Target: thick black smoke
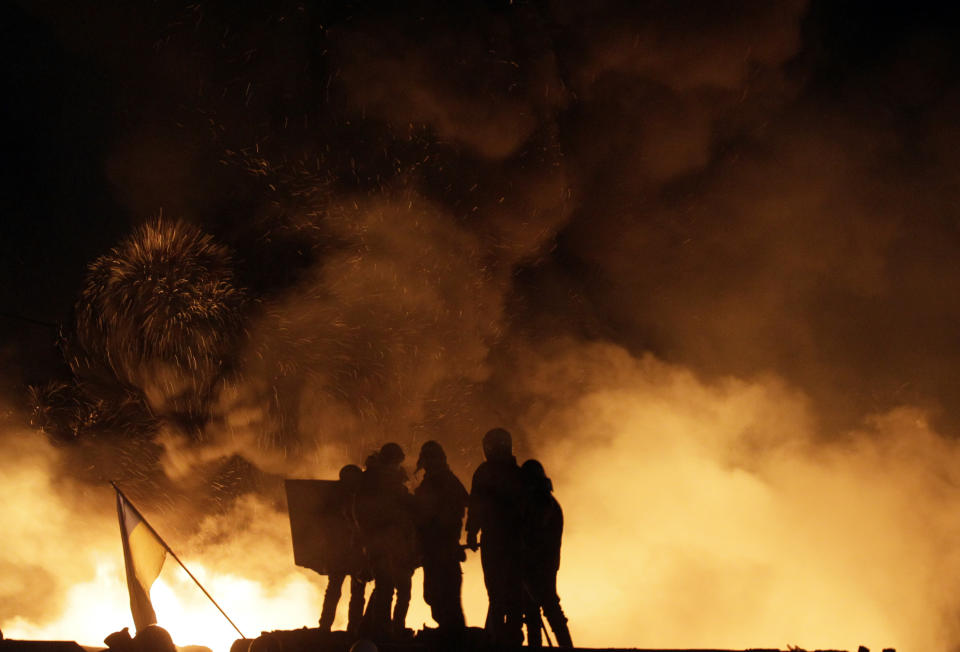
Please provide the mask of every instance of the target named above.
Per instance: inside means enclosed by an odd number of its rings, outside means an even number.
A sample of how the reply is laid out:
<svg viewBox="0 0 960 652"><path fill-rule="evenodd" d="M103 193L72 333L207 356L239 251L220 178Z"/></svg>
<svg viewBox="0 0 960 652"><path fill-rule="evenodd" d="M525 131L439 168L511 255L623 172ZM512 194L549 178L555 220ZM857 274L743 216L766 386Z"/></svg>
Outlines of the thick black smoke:
<svg viewBox="0 0 960 652"><path fill-rule="evenodd" d="M97 297L83 297L79 332L101 335L117 379L142 391L153 408L171 398L145 386L167 378L131 378L129 358L172 359L172 373L191 377L192 411L213 410L206 440L236 439L240 421L267 457L329 445L350 450L389 436L410 442L433 433L466 449L490 422L514 422L525 407L500 390L517 349L553 336L610 341L638 354L647 351L711 377L775 373L813 396L825 431L903 402L931 408L949 429L955 400L951 327L960 309L953 247L950 118L957 98L948 74L956 54L924 13L875 13L857 37L842 37L860 6L744 3L714 7L696 3L497 3L315 6L305 2L238 8L233 3L163 3L136 17L117 7L34 7L56 38L108 81L86 101L109 99L111 147L102 161L117 204L136 216L163 210L186 217L236 252L236 285L249 288L261 309L244 315L244 343L235 349L216 338L238 331L238 323L206 322L214 355L135 350L170 340L93 329ZM241 374L210 389L220 371L207 364L234 366Z"/></svg>

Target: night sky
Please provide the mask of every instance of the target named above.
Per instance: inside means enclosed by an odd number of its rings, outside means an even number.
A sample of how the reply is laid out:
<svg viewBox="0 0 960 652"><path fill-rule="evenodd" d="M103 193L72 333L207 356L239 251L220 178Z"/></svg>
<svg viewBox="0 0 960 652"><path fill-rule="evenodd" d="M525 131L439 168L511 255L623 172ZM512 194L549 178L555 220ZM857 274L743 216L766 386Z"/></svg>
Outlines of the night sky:
<svg viewBox="0 0 960 652"><path fill-rule="evenodd" d="M75 378L55 344L58 330L70 338L87 266L158 215L195 225L229 250L233 281L246 299L241 329L254 328L264 314L346 324L354 341L333 355L348 361L330 371L321 340L343 337L333 331L313 335L300 372L263 371L300 388L299 373L330 375L326 387L362 413L361 402L446 402L437 396L465 384L489 403L472 417L481 422L500 397L492 373L510 374L514 351L554 339L607 342L690 368L704 379L774 374L810 396L826 431L856 425L864 416L901 404L920 406L951 437L958 428L955 321L960 317L957 219L954 10L903 3L598 3L337 3L154 3L141 7L36 3L11 7L3 63L7 85L2 238L4 382L17 403L25 386ZM389 225L370 242L360 215L379 202L437 211L437 223L415 237ZM416 350L424 341L448 354L434 378L401 399L414 358L384 366L359 349ZM361 262L339 281L362 278L335 309L295 298L333 292L330 261L349 252ZM422 280L439 294L438 305L403 325L408 310L389 298ZM412 407L404 416L377 414L400 429L431 420ZM384 330L357 336L354 326L398 320L405 337ZM220 353L219 365L243 367L236 350ZM385 284L376 278L386 263L404 266ZM367 377L373 384L345 388L341 377ZM519 405L493 411L510 419ZM401 225L416 215L389 217Z"/></svg>
<svg viewBox="0 0 960 652"><path fill-rule="evenodd" d="M815 396L829 415L846 420L900 399L929 405L954 426L950 410L960 392L954 374L957 304L955 140L955 11L910 3L721 3L709 8L699 3L467 3L455 9L430 3L197 3L154 2L135 9L119 4L24 3L7 9L3 64L6 82L2 227L3 313L68 327L86 267L142 222L161 213L197 224L235 250L238 277L254 296L269 297L290 288L337 243L329 233L306 237L289 227L289 216L308 204L297 188L315 182L331 197L415 190L481 239L494 266L510 268L505 329L603 339L689 365L706 374L781 373ZM3 318L5 379L33 384L59 372L48 327ZM246 173L239 153L259 149L279 183Z"/></svg>

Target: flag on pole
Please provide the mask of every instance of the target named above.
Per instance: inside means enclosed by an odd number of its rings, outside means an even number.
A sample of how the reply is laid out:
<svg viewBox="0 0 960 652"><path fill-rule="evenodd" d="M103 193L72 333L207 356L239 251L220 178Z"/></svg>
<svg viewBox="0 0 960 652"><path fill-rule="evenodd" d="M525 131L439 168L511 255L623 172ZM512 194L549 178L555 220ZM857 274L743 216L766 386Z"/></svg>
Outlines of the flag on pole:
<svg viewBox="0 0 960 652"><path fill-rule="evenodd" d="M150 624L155 624L157 620L150 598L150 589L160 572L166 556L167 549L136 509L126 499L117 489L117 505L131 610L137 632Z"/></svg>
<svg viewBox="0 0 960 652"><path fill-rule="evenodd" d="M151 586L159 574L167 553L175 560L243 639L247 639L236 625L171 548L166 544L127 498L115 483L111 481L117 495L117 504L131 609L137 631L157 621L149 596Z"/></svg>

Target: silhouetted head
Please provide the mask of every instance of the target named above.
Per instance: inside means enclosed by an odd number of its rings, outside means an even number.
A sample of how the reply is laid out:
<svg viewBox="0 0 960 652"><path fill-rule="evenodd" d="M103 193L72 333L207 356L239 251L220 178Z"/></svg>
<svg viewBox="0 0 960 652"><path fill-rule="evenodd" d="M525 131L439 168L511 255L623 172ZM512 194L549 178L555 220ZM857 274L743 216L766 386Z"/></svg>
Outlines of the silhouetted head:
<svg viewBox="0 0 960 652"><path fill-rule="evenodd" d="M383 445L380 450L378 455L378 459L381 464L391 466L398 466L404 461L405 456L401 447L396 443L390 442Z"/></svg>
<svg viewBox="0 0 960 652"><path fill-rule="evenodd" d="M445 467L447 463L446 455L441 445L433 439L424 443L421 448L416 468L418 470L423 469L429 471L439 468Z"/></svg>
<svg viewBox="0 0 960 652"><path fill-rule="evenodd" d="M260 636L250 641L247 652L275 652L281 648L280 644L277 639L277 634L274 632L262 632ZM231 649L231 652L245 652L242 649L238 651Z"/></svg>
<svg viewBox="0 0 960 652"><path fill-rule="evenodd" d="M138 631L133 639L138 652L176 652L176 648L168 631L156 624L151 624Z"/></svg>
<svg viewBox="0 0 960 652"><path fill-rule="evenodd" d="M483 448L486 459L491 460L506 459L512 456L512 439L510 433L506 430L502 428L494 428L486 433L483 439Z"/></svg>
<svg viewBox="0 0 960 652"><path fill-rule="evenodd" d="M104 643L114 652L133 652L136 650L133 638L130 634L127 626L121 630L110 634L104 639Z"/></svg>
<svg viewBox="0 0 960 652"><path fill-rule="evenodd" d="M547 493L552 492L552 481L546 476L544 468L540 462L534 459L530 459L523 463L521 467L521 476L524 486L535 491L543 491Z"/></svg>
<svg viewBox="0 0 960 652"><path fill-rule="evenodd" d="M375 468L380 465L379 453L375 451L369 454L366 458L364 462L364 468L368 471Z"/></svg>
<svg viewBox="0 0 960 652"><path fill-rule="evenodd" d="M253 648L253 642L257 639L247 639L236 639L231 646L229 652L250 652Z"/></svg>
<svg viewBox="0 0 960 652"><path fill-rule="evenodd" d="M362 469L358 466L353 464L348 464L341 468L339 475L339 479L344 486L350 489L356 489L362 481L363 473Z"/></svg>
<svg viewBox="0 0 960 652"><path fill-rule="evenodd" d="M351 645L349 652L378 652L378 647L374 642L368 639L360 639Z"/></svg>

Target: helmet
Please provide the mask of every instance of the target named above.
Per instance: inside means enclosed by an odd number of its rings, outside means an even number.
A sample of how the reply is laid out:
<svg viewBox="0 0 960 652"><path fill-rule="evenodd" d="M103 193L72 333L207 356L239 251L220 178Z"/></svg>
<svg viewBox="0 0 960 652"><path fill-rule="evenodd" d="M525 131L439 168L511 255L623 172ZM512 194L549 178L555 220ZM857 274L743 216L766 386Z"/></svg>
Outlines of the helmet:
<svg viewBox="0 0 960 652"><path fill-rule="evenodd" d="M506 457L512 455L512 439L510 433L506 430L502 428L494 428L486 433L483 439L483 448L485 455L488 459Z"/></svg>
<svg viewBox="0 0 960 652"><path fill-rule="evenodd" d="M362 481L363 473L362 469L358 466L353 464L347 464L339 471L339 479L344 485L356 487Z"/></svg>
<svg viewBox="0 0 960 652"><path fill-rule="evenodd" d="M383 445L380 450L378 457L380 462L386 465L398 465L402 463L405 458L402 448L396 443L390 442Z"/></svg>
<svg viewBox="0 0 960 652"><path fill-rule="evenodd" d="M446 462L446 455L441 445L437 442L433 440L429 440L422 445L416 467L419 470L425 468L428 463L432 461Z"/></svg>

